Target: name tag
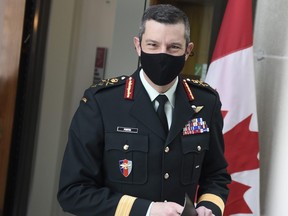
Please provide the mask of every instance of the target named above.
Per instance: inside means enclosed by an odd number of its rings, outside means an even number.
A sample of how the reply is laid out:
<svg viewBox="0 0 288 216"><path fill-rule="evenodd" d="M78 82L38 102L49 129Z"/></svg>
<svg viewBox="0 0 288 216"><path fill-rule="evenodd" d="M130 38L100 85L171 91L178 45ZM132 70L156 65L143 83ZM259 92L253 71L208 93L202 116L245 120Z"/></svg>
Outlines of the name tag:
<svg viewBox="0 0 288 216"><path fill-rule="evenodd" d="M130 133L138 133L138 128L123 127L118 126L117 128L117 132Z"/></svg>

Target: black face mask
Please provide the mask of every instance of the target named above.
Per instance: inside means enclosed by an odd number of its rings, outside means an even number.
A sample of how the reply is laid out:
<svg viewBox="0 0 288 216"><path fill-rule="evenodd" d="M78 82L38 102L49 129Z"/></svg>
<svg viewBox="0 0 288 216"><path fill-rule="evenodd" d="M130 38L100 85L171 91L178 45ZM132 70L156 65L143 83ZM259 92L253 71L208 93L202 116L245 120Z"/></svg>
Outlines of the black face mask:
<svg viewBox="0 0 288 216"><path fill-rule="evenodd" d="M145 73L153 83L157 85L162 86L169 84L171 82L179 75L183 68L185 63L185 54L181 56L175 56L164 53L151 54L147 53L146 53L141 50L141 65Z"/></svg>

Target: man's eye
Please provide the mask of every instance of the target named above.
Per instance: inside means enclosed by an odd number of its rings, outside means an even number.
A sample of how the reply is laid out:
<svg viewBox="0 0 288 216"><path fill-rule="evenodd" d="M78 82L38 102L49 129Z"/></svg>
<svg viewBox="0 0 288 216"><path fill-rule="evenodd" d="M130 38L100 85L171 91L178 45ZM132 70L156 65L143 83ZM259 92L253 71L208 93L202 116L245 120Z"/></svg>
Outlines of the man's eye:
<svg viewBox="0 0 288 216"><path fill-rule="evenodd" d="M181 49L181 47L176 45L172 45L171 48L174 49Z"/></svg>
<svg viewBox="0 0 288 216"><path fill-rule="evenodd" d="M148 43L147 46L154 47L156 47L156 44L154 43Z"/></svg>

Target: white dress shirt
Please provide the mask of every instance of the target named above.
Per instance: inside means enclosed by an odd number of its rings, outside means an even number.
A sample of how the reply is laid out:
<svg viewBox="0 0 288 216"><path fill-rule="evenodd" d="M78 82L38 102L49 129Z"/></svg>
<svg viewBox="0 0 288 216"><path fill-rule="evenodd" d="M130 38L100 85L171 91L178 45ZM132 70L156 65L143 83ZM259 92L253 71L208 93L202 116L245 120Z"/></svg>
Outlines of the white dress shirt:
<svg viewBox="0 0 288 216"><path fill-rule="evenodd" d="M177 77L175 82L169 90L162 94L164 94L167 96L168 100L165 105L165 111L167 118L168 125L169 129L170 129L172 121L172 115L175 104L175 93L178 82L178 77ZM144 76L144 72L141 68L140 75L140 77L141 81L149 96L151 100L151 101L154 105L155 110L157 110L159 105L158 101L154 99L156 99L156 98L159 94L147 81Z"/></svg>

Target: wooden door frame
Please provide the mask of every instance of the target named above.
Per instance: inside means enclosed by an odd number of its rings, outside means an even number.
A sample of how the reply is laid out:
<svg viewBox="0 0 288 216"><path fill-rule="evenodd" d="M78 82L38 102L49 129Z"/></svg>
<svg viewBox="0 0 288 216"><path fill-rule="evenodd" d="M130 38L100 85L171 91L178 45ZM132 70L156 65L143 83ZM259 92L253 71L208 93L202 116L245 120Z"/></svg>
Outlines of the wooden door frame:
<svg viewBox="0 0 288 216"><path fill-rule="evenodd" d="M27 210L29 190L34 150L35 136L37 129L39 105L41 90L42 78L47 34L51 0L26 0L23 28L22 43L21 49L17 91L15 111L13 126L13 130L10 154L9 163L7 184L6 188L3 215L10 216L21 216L26 215Z"/></svg>
<svg viewBox="0 0 288 216"><path fill-rule="evenodd" d="M9 159L12 136L13 125L16 96L19 67L20 58L21 42L23 29L23 25L25 6L25 0L13 0L5 1L0 0L0 53L1 53L0 58L1 65L0 70L0 214L1 216L4 206L4 199L7 179Z"/></svg>

